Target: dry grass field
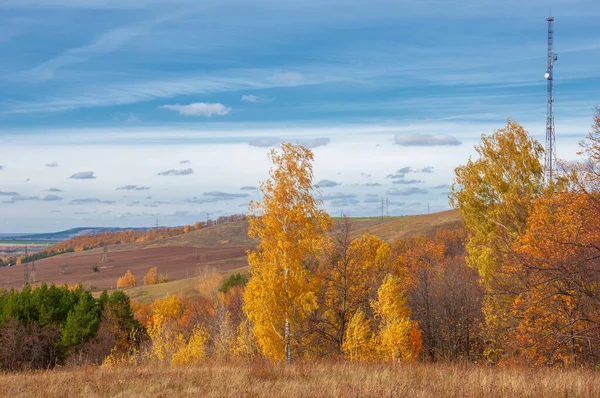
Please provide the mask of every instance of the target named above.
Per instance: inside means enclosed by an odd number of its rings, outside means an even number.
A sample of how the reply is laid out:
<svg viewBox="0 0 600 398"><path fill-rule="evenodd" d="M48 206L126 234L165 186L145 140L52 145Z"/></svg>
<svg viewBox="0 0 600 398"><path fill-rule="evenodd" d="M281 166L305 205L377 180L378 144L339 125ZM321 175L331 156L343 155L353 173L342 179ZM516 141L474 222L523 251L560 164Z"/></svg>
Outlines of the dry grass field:
<svg viewBox="0 0 600 398"><path fill-rule="evenodd" d="M388 364L366 364L346 362L309 362L286 366L257 361L250 363L208 363L192 367L175 367L149 366L108 369L91 367L5 374L0 373L0 397L9 397L240 397L433 397L440 398L463 397L562 397L600 397L600 375L596 372L578 369L564 370L556 368L492 368L462 365L426 364L404 364L394 367Z"/></svg>

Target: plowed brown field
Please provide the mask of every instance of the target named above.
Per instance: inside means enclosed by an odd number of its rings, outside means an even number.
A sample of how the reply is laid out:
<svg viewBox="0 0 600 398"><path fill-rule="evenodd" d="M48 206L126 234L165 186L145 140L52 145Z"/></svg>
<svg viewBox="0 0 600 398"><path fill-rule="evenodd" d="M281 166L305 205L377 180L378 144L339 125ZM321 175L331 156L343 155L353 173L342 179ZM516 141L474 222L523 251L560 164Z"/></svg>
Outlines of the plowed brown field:
<svg viewBox="0 0 600 398"><path fill-rule="evenodd" d="M235 246L221 247L187 247L175 246L108 252L109 262L101 264L102 252L96 251L92 253L76 253L58 256L40 260L35 262L36 278L34 285L42 282L73 285L82 282L85 288L89 288L94 291L115 288L117 279L129 269L134 274L138 281L138 285L142 284L143 277L151 267L158 267L159 273L167 273L171 281L195 276L196 270L202 266L209 265L223 271L226 271L246 266L246 251L248 247ZM0 288L19 288L23 285L24 275L23 265L0 268ZM99 272L93 272L94 264L99 268ZM31 274L31 263L29 269Z"/></svg>

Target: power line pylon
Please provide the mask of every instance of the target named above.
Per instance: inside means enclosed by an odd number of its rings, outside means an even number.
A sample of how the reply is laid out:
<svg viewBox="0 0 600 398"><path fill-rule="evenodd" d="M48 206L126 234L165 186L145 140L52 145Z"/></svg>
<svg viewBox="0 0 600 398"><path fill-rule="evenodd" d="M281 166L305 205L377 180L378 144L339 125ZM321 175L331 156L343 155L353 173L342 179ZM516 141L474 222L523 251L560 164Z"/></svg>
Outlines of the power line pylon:
<svg viewBox="0 0 600 398"><path fill-rule="evenodd" d="M107 263L108 261L108 247L105 245L103 248L103 256L101 260L101 263Z"/></svg>
<svg viewBox="0 0 600 398"><path fill-rule="evenodd" d="M29 265L26 261L24 264L23 262L24 270L24 275L23 286L27 285L29 281Z"/></svg>

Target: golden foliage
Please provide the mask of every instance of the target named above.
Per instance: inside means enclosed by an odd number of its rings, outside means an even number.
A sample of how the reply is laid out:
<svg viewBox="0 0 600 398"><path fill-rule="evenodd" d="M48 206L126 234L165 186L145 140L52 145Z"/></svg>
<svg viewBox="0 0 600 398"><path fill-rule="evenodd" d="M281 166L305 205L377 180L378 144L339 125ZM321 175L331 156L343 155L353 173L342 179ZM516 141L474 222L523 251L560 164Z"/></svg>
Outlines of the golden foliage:
<svg viewBox="0 0 600 398"><path fill-rule="evenodd" d="M203 328L198 326L194 328L191 336L187 342L184 341L182 334L178 334L177 339L180 347L173 355L171 361L171 365L184 365L197 364L206 357L206 347L209 336L207 331Z"/></svg>
<svg viewBox="0 0 600 398"><path fill-rule="evenodd" d="M543 172L540 159L543 154L543 147L524 130L522 126L516 122L508 120L506 127L496 131L490 136L482 135L481 144L474 148L479 156L476 160L469 159L466 165L457 167L455 171L455 179L450 192L450 203L461 212L469 236L467 240L467 249L470 264L478 270L486 282L490 280L502 262L505 254L512 244L523 233L532 202L541 194L543 185Z"/></svg>
<svg viewBox="0 0 600 398"><path fill-rule="evenodd" d="M117 283L117 287L120 288L125 288L137 286L136 285L137 282L135 277L129 269L124 275L118 278Z"/></svg>
<svg viewBox="0 0 600 398"><path fill-rule="evenodd" d="M362 308L359 308L355 313L351 319L346 330L345 337L342 347L346 358L351 360L360 361L365 361L373 359L375 344L371 322L366 316Z"/></svg>
<svg viewBox="0 0 600 398"><path fill-rule="evenodd" d="M146 275L144 277L143 282L144 286L153 285L158 283L159 282L158 275L158 269L157 267L154 267L150 268Z"/></svg>
<svg viewBox="0 0 600 398"><path fill-rule="evenodd" d="M349 241L349 230L343 230L341 235L337 236L336 243L328 248L328 261L323 261L320 277L324 296L322 308L326 329L318 335L334 336L338 351L343 351L342 345L346 334L346 327L359 308L368 306L369 300L375 297L377 286L389 266L390 245L373 235L365 235Z"/></svg>
<svg viewBox="0 0 600 398"><path fill-rule="evenodd" d="M158 273L158 269L157 267L154 267L150 268L146 275L145 275L143 280L144 286L152 285L156 284L165 283L169 281L169 279L168 274L160 274Z"/></svg>
<svg viewBox="0 0 600 398"><path fill-rule="evenodd" d="M249 236L260 240L259 247L248 255L251 277L245 292L245 310L253 325L253 332L263 353L270 358L291 360L291 351L298 349L294 336L303 326L303 321L317 306L316 291L311 283L316 255L321 251L331 222L327 213L319 208L320 203L313 195L312 170L313 152L301 146L283 142L281 152L271 151L270 156L273 166L270 171L270 178L260 185L264 198L261 203L251 202L250 209L255 215L249 217Z"/></svg>
<svg viewBox="0 0 600 398"><path fill-rule="evenodd" d="M410 320L410 311L402 284L399 278L391 274L388 274L378 290L378 300L372 304L374 310L377 317L381 318L381 324L378 336L378 350L383 358L389 359L393 362L415 358L419 355L421 348L420 332L417 323Z"/></svg>

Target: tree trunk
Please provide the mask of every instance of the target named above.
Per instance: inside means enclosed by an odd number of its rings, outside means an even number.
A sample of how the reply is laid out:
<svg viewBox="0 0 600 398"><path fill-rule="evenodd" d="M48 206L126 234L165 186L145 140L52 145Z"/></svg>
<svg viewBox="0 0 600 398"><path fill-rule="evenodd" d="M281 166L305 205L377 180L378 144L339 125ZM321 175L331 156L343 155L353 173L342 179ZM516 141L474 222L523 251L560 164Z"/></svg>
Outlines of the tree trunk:
<svg viewBox="0 0 600 398"><path fill-rule="evenodd" d="M291 349L290 340L290 324L289 319L285 318L285 329L284 333L285 347L285 353L286 363L290 364L292 361Z"/></svg>

